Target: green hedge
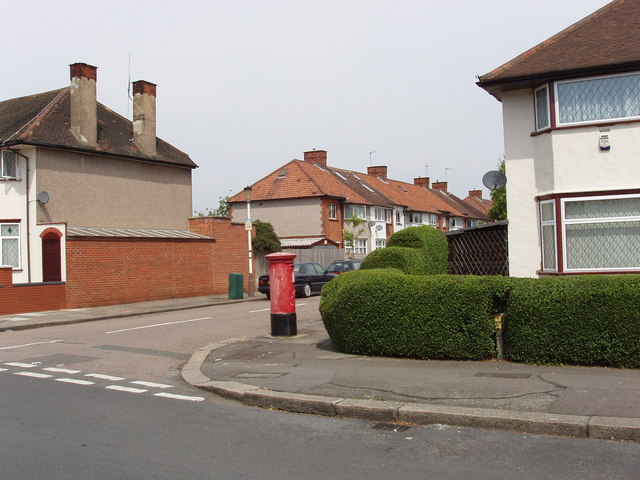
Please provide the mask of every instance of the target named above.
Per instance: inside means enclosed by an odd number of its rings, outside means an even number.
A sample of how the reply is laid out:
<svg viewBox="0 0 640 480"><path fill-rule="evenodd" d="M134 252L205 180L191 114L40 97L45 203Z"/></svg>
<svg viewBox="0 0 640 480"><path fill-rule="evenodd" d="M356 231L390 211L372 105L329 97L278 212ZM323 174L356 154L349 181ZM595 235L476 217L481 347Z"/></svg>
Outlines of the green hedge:
<svg viewBox="0 0 640 480"><path fill-rule="evenodd" d="M534 363L597 365L636 368L640 367L640 276L634 275L614 276L586 276L566 278L515 279L506 305L505 326L505 357L510 360Z"/></svg>
<svg viewBox="0 0 640 480"><path fill-rule="evenodd" d="M409 274L426 274L426 264L422 252L414 248L402 247L387 247L374 250L362 261L361 269L397 268L404 273Z"/></svg>
<svg viewBox="0 0 640 480"><path fill-rule="evenodd" d="M497 285L503 282L494 282L494 277L472 277L441 275L435 276L422 276L406 275L394 270L382 269L378 270L360 270L341 275L327 284L323 289L320 308L324 324L335 347L342 352L357 354L437 359L485 359L495 355L494 329L495 292Z"/></svg>
<svg viewBox="0 0 640 480"><path fill-rule="evenodd" d="M422 252L425 262L425 274L443 274L447 273L448 253L448 244L445 234L433 227L427 226L415 226L406 228L395 233L389 238L388 247L406 247L418 249Z"/></svg>

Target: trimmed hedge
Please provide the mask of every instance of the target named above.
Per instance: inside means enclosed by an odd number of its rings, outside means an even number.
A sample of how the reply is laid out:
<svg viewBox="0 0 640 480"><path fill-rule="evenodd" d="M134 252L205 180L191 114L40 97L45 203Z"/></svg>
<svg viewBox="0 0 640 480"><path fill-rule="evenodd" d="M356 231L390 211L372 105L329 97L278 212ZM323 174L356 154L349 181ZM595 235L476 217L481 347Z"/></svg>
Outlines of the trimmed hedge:
<svg viewBox="0 0 640 480"><path fill-rule="evenodd" d="M387 247L374 250L364 260L361 265L361 269L397 268L404 273L409 274L424 274L426 270L426 264L422 252L414 248L402 247Z"/></svg>
<svg viewBox="0 0 640 480"><path fill-rule="evenodd" d="M640 367L640 275L599 276L591 275L568 278L514 279L507 303L504 321L505 356L508 360L536 363L595 365L635 368Z"/></svg>
<svg viewBox="0 0 640 480"><path fill-rule="evenodd" d="M509 360L529 363L595 365L640 369L640 275L558 277L540 279L443 275L424 276L403 274L397 269L376 269L351 272L339 276L323 288L320 309L325 326L335 347L342 352L357 354L436 359L484 359L495 355L494 313L504 313L504 357Z"/></svg>
<svg viewBox="0 0 640 480"><path fill-rule="evenodd" d="M495 292L497 285L503 282L493 282L495 277L472 277L441 275L435 276L406 275L389 269L361 270L341 275L330 282L323 288L320 309L324 324L334 345L339 351L355 354L408 357L426 359L486 359L495 355L494 329Z"/></svg>
<svg viewBox="0 0 640 480"><path fill-rule="evenodd" d="M425 274L447 274L448 252L448 243L445 234L433 227L427 226L415 226L406 228L395 233L389 238L388 247L406 247L419 249L423 254L425 262Z"/></svg>

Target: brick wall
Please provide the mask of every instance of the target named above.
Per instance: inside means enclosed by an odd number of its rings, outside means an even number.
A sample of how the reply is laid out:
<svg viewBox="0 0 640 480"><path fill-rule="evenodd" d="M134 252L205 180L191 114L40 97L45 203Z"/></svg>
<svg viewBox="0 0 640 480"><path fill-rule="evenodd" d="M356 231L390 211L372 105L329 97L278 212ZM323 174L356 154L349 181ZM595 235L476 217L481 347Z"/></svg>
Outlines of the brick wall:
<svg viewBox="0 0 640 480"><path fill-rule="evenodd" d="M47 283L25 284L13 285L12 278L12 270L10 267L0 268L0 315L16 314L30 312L63 309L66 304L66 286L63 282Z"/></svg>

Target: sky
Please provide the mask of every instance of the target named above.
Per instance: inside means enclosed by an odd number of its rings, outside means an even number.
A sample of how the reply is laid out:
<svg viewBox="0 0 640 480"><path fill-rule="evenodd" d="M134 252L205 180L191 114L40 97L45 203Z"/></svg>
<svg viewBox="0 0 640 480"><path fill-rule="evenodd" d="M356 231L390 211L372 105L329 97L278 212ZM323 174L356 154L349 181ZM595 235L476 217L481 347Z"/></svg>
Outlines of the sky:
<svg viewBox="0 0 640 480"><path fill-rule="evenodd" d="M80 61L98 67L98 101L127 118L132 116L127 89L129 81L144 80L157 84L157 136L186 152L199 167L193 171L193 207L196 212L217 207L221 197L237 193L310 149L327 150L329 166L364 172L371 165L387 165L389 178L412 183L415 177L428 176L434 181L448 181L449 191L463 198L473 189L483 189L482 174L496 169L504 152L500 103L475 84L477 76L490 71L608 3L608 0L308 0L108 1L0 0L3 17L3 74L0 83L0 101L61 88L69 84L69 65Z"/></svg>

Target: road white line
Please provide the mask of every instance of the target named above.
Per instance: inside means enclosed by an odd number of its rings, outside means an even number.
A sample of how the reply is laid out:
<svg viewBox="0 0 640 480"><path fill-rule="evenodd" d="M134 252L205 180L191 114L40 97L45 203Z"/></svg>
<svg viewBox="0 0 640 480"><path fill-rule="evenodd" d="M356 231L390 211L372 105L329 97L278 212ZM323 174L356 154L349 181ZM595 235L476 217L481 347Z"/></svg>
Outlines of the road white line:
<svg viewBox="0 0 640 480"><path fill-rule="evenodd" d="M107 334L117 333L136 330L143 329L152 328L162 326L178 324L184 323L195 322L199 321L212 319L212 317L202 317L204 318L199 318L172 322L168 322L137 327L136 327L104 332Z"/></svg>
<svg viewBox="0 0 640 480"><path fill-rule="evenodd" d="M113 385L105 387L107 389L126 392L133 393L142 393L148 391L145 389L140 389L127 387L116 385Z"/></svg>
<svg viewBox="0 0 640 480"><path fill-rule="evenodd" d="M122 377L113 376L101 374L89 373L90 374L85 374L85 377L90 377L104 380L115 381L120 381L125 379Z"/></svg>
<svg viewBox="0 0 640 480"><path fill-rule="evenodd" d="M174 387L171 385L161 384L152 382L140 381L132 381L129 383L137 385L150 387L155 388L159 388L164 389Z"/></svg>
<svg viewBox="0 0 640 480"><path fill-rule="evenodd" d="M8 371L8 369L4 368L0 368L0 372L4 371Z"/></svg>
<svg viewBox="0 0 640 480"><path fill-rule="evenodd" d="M66 369L62 368L52 367L46 367L48 368L43 368L43 370L56 373L60 373L75 374L81 372L78 370Z"/></svg>
<svg viewBox="0 0 640 480"><path fill-rule="evenodd" d="M17 362L6 362L5 365L18 367L23 368L33 368L37 365L23 363Z"/></svg>
<svg viewBox="0 0 640 480"><path fill-rule="evenodd" d="M17 375L30 377L37 378L49 378L53 377L53 375L45 374L35 372L31 372L26 371L22 372L16 372L13 374Z"/></svg>
<svg viewBox="0 0 640 480"><path fill-rule="evenodd" d="M248 312L250 313L255 313L259 312L270 311L270 308L265 308L267 309L252 310Z"/></svg>
<svg viewBox="0 0 640 480"><path fill-rule="evenodd" d="M26 344L17 345L4 347L0 347L0 350L6 350L24 347L43 344L48 344L61 342L64 340L58 339L60 340L47 341L30 343Z"/></svg>
<svg viewBox="0 0 640 480"><path fill-rule="evenodd" d="M197 402L203 401L206 399L203 397L197 397L181 395L173 394L162 392L161 393L157 393L153 395L155 396L174 399L190 401Z"/></svg>
<svg viewBox="0 0 640 480"><path fill-rule="evenodd" d="M76 379L68 378L57 378L54 380L61 382L74 384L81 385L92 385L96 383L94 382Z"/></svg>

